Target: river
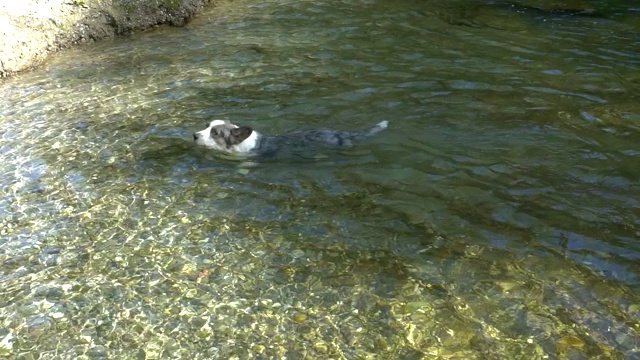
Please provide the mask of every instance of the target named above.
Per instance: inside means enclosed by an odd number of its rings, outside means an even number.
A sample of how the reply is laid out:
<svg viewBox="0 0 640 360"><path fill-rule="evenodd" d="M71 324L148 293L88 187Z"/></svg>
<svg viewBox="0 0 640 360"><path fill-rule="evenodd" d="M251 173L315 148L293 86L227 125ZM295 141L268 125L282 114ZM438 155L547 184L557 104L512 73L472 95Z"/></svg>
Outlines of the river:
<svg viewBox="0 0 640 360"><path fill-rule="evenodd" d="M327 1L241 0L218 4L181 29L167 27L75 48L51 57L43 67L0 82L0 355L18 359L101 358L134 359L640 359L640 8L623 1L407 1L361 0ZM319 149L309 156L254 163L194 147L192 135L212 119L227 119L270 135L313 128L360 130L387 119L390 127L365 142L347 149ZM558 9L570 2L592 10Z"/></svg>

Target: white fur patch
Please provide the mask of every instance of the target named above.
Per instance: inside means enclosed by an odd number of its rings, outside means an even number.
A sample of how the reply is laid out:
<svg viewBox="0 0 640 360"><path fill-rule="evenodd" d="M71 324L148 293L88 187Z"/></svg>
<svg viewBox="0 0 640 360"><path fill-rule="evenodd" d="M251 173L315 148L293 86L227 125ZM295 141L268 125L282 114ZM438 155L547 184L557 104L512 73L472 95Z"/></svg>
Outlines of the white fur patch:
<svg viewBox="0 0 640 360"><path fill-rule="evenodd" d="M210 129L212 127L225 124L227 122L223 120L212 120L209 125L208 129ZM232 126L237 127L236 125L232 124L229 125L234 125Z"/></svg>

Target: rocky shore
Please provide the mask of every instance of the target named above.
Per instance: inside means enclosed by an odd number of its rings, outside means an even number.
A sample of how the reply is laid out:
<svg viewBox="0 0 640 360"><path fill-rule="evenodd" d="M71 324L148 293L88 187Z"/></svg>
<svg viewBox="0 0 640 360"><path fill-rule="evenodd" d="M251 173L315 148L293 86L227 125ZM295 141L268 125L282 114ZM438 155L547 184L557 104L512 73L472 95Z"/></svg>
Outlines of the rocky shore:
<svg viewBox="0 0 640 360"><path fill-rule="evenodd" d="M21 0L19 1L0 1L0 77L5 77L32 68L42 62L49 53L57 51L78 43L90 42L117 35L129 33L156 25L166 23L177 26L183 25L192 17L213 1L208 0Z"/></svg>

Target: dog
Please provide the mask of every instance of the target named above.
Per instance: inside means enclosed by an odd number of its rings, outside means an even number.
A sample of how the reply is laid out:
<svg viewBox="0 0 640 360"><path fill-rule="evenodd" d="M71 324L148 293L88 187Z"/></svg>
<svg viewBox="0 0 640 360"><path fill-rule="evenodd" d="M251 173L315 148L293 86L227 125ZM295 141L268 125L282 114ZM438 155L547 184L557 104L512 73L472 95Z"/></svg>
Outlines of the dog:
<svg viewBox="0 0 640 360"><path fill-rule="evenodd" d="M355 143L374 135L388 127L388 121L382 121L366 131L360 132L355 132L325 129L310 130L293 132L278 136L265 136L247 126L239 126L224 120L212 120L206 129L193 133L194 144L233 155L248 156L270 157L285 149L296 151L313 146L338 147L350 147Z"/></svg>

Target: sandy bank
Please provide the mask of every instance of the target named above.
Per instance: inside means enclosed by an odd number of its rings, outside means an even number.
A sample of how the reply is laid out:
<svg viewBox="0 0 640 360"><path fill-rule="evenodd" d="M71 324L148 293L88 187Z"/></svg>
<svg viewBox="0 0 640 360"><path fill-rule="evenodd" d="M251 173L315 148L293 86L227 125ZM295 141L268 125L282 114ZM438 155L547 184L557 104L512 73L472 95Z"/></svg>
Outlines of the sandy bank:
<svg viewBox="0 0 640 360"><path fill-rule="evenodd" d="M18 72L32 68L44 60L48 54L68 47L77 43L90 42L108 37L140 30L159 24L167 23L178 26L185 24L190 18L203 9L212 0L38 0L0 1L0 77L6 77Z"/></svg>

